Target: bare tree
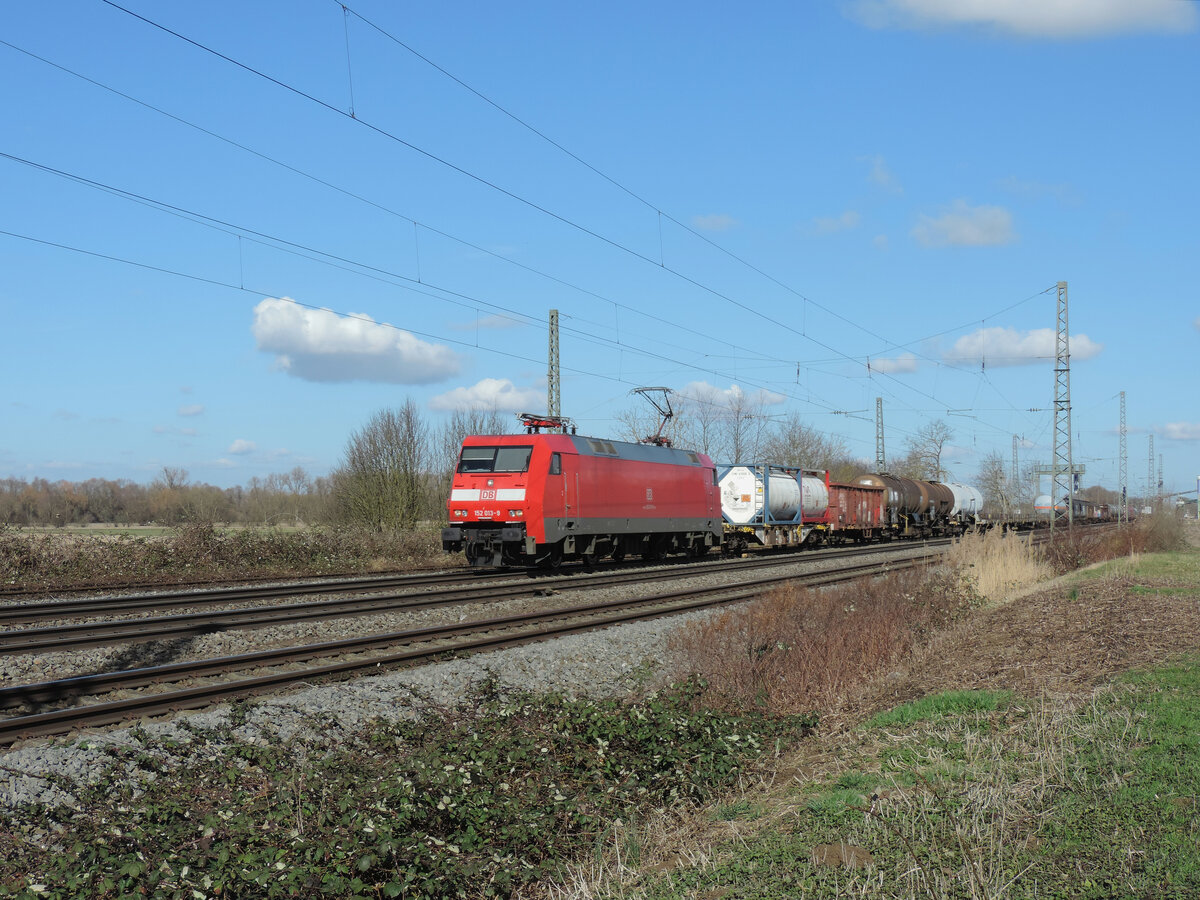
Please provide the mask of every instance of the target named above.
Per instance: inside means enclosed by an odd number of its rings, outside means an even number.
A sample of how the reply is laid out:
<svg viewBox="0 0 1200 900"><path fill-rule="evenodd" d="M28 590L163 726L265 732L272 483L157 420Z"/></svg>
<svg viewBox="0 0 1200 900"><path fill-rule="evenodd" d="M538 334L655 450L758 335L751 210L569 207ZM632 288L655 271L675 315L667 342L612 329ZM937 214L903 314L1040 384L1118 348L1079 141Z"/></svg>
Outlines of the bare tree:
<svg viewBox="0 0 1200 900"><path fill-rule="evenodd" d="M908 471L896 473L908 477L938 481L945 481L952 477L950 472L943 468L942 461L945 449L954 436L953 429L939 418L919 428L916 433L907 439L907 457L902 462L902 467Z"/></svg>
<svg viewBox="0 0 1200 900"><path fill-rule="evenodd" d="M164 466L161 471L160 480L163 486L168 490L174 491L183 487L187 484L189 474L186 469L179 467L174 467Z"/></svg>
<svg viewBox="0 0 1200 900"><path fill-rule="evenodd" d="M977 477L977 486L982 494L984 509L1009 515L1015 510L1014 486L1010 482L1005 459L1000 452L994 451L983 457Z"/></svg>
<svg viewBox="0 0 1200 900"><path fill-rule="evenodd" d="M727 403L728 414L724 417L720 431L723 437L724 450L729 462L747 462L759 460L769 423L764 414L764 402L761 393L747 394L737 385L732 386Z"/></svg>
<svg viewBox="0 0 1200 900"><path fill-rule="evenodd" d="M361 430L353 434L348 442L342 464L332 473L339 508L345 519L375 530L414 526L424 506L423 477L429 460L429 430L414 402L409 398L402 407L378 411Z"/></svg>
<svg viewBox="0 0 1200 900"><path fill-rule="evenodd" d="M438 481L436 502L440 505L448 496L463 439L469 435L498 435L512 432L511 420L494 408L489 410L461 407L454 410L450 418L439 431L436 442L437 459L435 466Z"/></svg>
<svg viewBox="0 0 1200 900"><path fill-rule="evenodd" d="M852 461L845 443L839 438L823 434L802 421L798 413L792 412L776 425L764 443L763 457L766 461L783 465L801 466L807 468L832 470L849 463L849 467L861 472L857 462Z"/></svg>
<svg viewBox="0 0 1200 900"><path fill-rule="evenodd" d="M678 429L677 445L701 452L714 458L722 455L723 449L720 427L726 412L725 404L721 400L720 391L707 385L696 385L687 391L673 394L672 400L676 405L676 416L681 420Z"/></svg>

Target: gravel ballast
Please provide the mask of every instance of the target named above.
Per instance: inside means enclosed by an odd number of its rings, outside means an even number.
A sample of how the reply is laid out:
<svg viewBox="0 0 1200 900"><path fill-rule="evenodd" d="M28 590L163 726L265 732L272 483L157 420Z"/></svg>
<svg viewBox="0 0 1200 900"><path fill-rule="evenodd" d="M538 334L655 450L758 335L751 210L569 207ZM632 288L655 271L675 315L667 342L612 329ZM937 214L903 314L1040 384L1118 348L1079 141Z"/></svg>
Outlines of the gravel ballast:
<svg viewBox="0 0 1200 900"><path fill-rule="evenodd" d="M709 610L621 625L403 670L299 688L254 701L238 713L237 737L242 740L299 739L331 748L372 721L411 717L430 707L455 706L479 684L490 680L501 687L538 692L556 692L578 697L613 697L667 682L675 675L668 648L670 634L687 622L715 614ZM106 747L126 747L152 753L167 769L186 764L191 754L218 752L201 739L206 731L227 728L234 720L228 705L98 732L64 741L31 741L0 754L0 807L75 806L72 787L99 778L112 756ZM187 658L253 650L266 645L336 637L348 633L395 630L398 616L381 616L284 626L203 636L197 643L213 642L216 646L188 646ZM10 684L16 674L31 675L34 661L40 680L111 666L114 653L128 653L130 648L104 649L46 655L62 659L28 658L15 667L11 659L0 674ZM552 596L552 606L567 606L633 595L638 589L627 587L565 592ZM406 627L431 623L466 618L465 606L403 615ZM671 582L671 589L730 580L715 565L713 573ZM839 567L838 560L797 559L796 573ZM505 605L489 604L485 616L506 614ZM139 768L130 772L130 778L155 777ZM309 630L320 627L319 637L310 638ZM642 589L646 594L666 587Z"/></svg>

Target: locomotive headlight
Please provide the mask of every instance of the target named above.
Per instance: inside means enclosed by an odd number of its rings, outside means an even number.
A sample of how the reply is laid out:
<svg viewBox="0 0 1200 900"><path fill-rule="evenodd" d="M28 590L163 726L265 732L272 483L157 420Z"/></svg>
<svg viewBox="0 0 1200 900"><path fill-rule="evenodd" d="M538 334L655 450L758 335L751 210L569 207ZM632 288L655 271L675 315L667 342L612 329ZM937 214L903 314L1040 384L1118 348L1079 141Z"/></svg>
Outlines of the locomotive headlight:
<svg viewBox="0 0 1200 900"><path fill-rule="evenodd" d="M508 516L511 518L523 517L523 510L519 509L509 509L508 512Z"/></svg>
<svg viewBox="0 0 1200 900"><path fill-rule="evenodd" d="M463 509L455 509L454 512L455 517L466 517L468 514L467 510Z"/></svg>

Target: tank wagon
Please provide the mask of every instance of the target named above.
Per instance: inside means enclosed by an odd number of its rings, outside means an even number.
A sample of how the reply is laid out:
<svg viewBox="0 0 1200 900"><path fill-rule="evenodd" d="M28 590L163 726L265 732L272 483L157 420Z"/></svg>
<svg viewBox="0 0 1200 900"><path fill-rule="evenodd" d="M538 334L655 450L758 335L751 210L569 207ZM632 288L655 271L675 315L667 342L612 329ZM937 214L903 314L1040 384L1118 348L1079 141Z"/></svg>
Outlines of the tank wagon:
<svg viewBox="0 0 1200 900"><path fill-rule="evenodd" d="M705 454L663 446L629 443L558 433L530 433L513 435L469 436L464 439L447 504L450 525L441 532L445 552L464 551L471 566L555 565L568 558L624 557L627 553L653 559L671 552L699 556L721 543L722 529L715 465Z"/></svg>
<svg viewBox="0 0 1200 900"><path fill-rule="evenodd" d="M978 522L981 513L982 494L972 486L959 483L929 482L881 473L865 473L856 478L855 483L883 489L885 493L884 509L885 533L890 536L906 536L919 537L961 533Z"/></svg>

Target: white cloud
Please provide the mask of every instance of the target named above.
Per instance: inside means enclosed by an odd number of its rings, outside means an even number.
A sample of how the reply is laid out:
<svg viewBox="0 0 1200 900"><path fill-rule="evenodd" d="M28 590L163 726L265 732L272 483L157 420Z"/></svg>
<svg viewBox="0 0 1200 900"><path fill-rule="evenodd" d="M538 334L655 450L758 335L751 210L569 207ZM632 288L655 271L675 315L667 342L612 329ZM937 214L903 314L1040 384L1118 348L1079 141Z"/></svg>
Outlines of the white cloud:
<svg viewBox="0 0 1200 900"><path fill-rule="evenodd" d="M1195 30L1200 17L1195 4L1184 0L856 0L847 7L853 16L872 28L948 26L982 27L1026 37L1081 38L1132 32L1189 32Z"/></svg>
<svg viewBox="0 0 1200 900"><path fill-rule="evenodd" d="M704 381L688 383L682 390L675 392L686 400L730 409L740 407L752 406L760 404L764 406L777 405L785 402L786 396L762 389L756 389L748 393L739 385L733 384L728 388L719 388Z"/></svg>
<svg viewBox="0 0 1200 900"><path fill-rule="evenodd" d="M911 233L922 245L931 247L946 246L993 246L1011 243L1016 237L1012 229L1012 217L1010 212L1003 207L983 205L972 207L960 198L936 217L922 215Z"/></svg>
<svg viewBox="0 0 1200 900"><path fill-rule="evenodd" d="M474 331L478 329L503 329L515 327L526 324L525 320L517 317L499 314L482 316L470 322L452 325L453 329L459 331Z"/></svg>
<svg viewBox="0 0 1200 900"><path fill-rule="evenodd" d="M189 437L194 437L198 435L197 429L191 428L181 428L173 426L157 425L152 428L154 434L175 435Z"/></svg>
<svg viewBox="0 0 1200 900"><path fill-rule="evenodd" d="M1169 440L1180 440L1185 441L1200 440L1200 423L1192 423L1180 422L1166 424L1162 430L1164 437Z"/></svg>
<svg viewBox="0 0 1200 900"><path fill-rule="evenodd" d="M1196 317L1198 318L1193 322L1194 327L1198 330L1200 330L1200 317Z"/></svg>
<svg viewBox="0 0 1200 900"><path fill-rule="evenodd" d="M380 323L363 314L340 315L328 309L308 309L287 298L266 298L255 307L252 329L259 350L276 354L276 366L294 377L317 382L341 382L357 380L398 384L426 384L443 380L461 370L459 357L449 347L429 343L404 330Z"/></svg>
<svg viewBox="0 0 1200 900"><path fill-rule="evenodd" d="M898 180L887 167L883 157L879 154L874 156L860 157L860 160L869 162L872 166L868 176L870 181L893 192L902 193L903 189Z"/></svg>
<svg viewBox="0 0 1200 900"><path fill-rule="evenodd" d="M826 234L855 228L859 223L860 217L857 211L848 210L836 217L818 217L813 220L813 227L818 234Z"/></svg>
<svg viewBox="0 0 1200 900"><path fill-rule="evenodd" d="M200 415L206 410L203 404L191 404L178 407L177 414L182 417L190 417Z"/></svg>
<svg viewBox="0 0 1200 900"><path fill-rule="evenodd" d="M697 215L692 217L692 223L696 228L707 231L726 231L740 224L736 219L726 214L710 214L706 215Z"/></svg>
<svg viewBox="0 0 1200 900"><path fill-rule="evenodd" d="M918 360L916 356L910 353L904 353L894 358L871 359L868 364L872 370L886 374L909 373L918 371Z"/></svg>
<svg viewBox="0 0 1200 900"><path fill-rule="evenodd" d="M1038 329L1022 332L1011 328L993 327L980 329L958 339L950 350L944 354L945 361L962 362L982 362L994 367L1015 366L1056 359L1056 330L1051 328ZM1089 359L1099 354L1104 347L1082 334L1070 336L1070 357L1075 360Z"/></svg>
<svg viewBox="0 0 1200 900"><path fill-rule="evenodd" d="M456 388L432 398L429 404L432 409L448 411L463 409L495 410L499 412L535 412L545 408L547 401L546 389L529 388L525 389L516 387L509 379L484 378L473 386Z"/></svg>
<svg viewBox="0 0 1200 900"><path fill-rule="evenodd" d="M889 249L890 243L888 236L885 234L879 234L871 241L874 247L880 250L885 250Z"/></svg>
<svg viewBox="0 0 1200 900"><path fill-rule="evenodd" d="M234 440L227 450L228 453L236 455L245 455L253 452L258 448L255 442L240 438Z"/></svg>

